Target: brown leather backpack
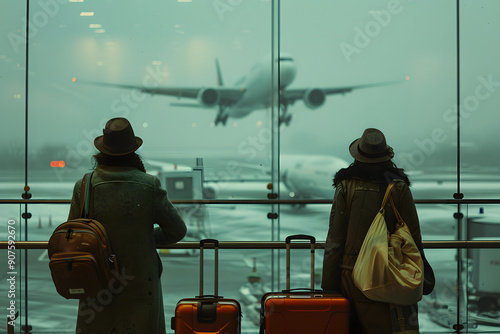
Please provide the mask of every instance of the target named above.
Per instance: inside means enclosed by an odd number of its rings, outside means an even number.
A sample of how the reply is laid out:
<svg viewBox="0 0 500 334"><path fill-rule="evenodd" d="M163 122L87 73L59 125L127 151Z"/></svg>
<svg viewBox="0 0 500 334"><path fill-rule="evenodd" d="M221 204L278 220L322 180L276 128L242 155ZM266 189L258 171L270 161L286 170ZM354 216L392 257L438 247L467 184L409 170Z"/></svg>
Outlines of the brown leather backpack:
<svg viewBox="0 0 500 334"><path fill-rule="evenodd" d="M105 229L98 221L89 218L92 173L88 173L83 177L80 196L81 206L81 218L66 221L57 227L50 238L48 244L49 265L53 281L59 294L68 299L80 299L97 296L99 292L113 289L113 271L118 271L118 266L116 258L112 251Z"/></svg>

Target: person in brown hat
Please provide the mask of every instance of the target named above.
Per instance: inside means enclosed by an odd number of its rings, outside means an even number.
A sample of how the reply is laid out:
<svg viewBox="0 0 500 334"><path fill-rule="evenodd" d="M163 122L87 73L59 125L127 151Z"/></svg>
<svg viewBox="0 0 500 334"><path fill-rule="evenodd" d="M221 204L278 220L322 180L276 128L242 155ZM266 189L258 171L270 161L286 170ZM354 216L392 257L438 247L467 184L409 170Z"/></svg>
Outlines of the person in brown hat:
<svg viewBox="0 0 500 334"><path fill-rule="evenodd" d="M395 309L388 304L370 300L353 284L352 271L366 234L381 205L387 186L390 182L395 182L392 197L399 212L410 229L413 238L418 248L423 250L419 221L409 186L410 181L402 169L398 169L391 159L395 156L393 150L387 143L384 135L379 129L367 128L361 137L350 144L349 151L354 161L349 167L339 170L336 174L333 182L336 189L331 210L323 265L322 288L326 291L339 291L351 302L350 333L372 333L381 334L399 331L397 320L394 325ZM418 321L417 304L403 307L406 330L413 330L418 334ZM392 209L386 208L385 217L390 234L395 231L397 221Z"/></svg>
<svg viewBox="0 0 500 334"><path fill-rule="evenodd" d="M96 163L91 180L92 190L92 218L103 224L107 231L110 243L118 260L119 268L116 279L119 286L110 285L110 291L106 291L92 299L80 300L77 322L77 333L145 333L162 334L166 332L160 276L162 272L162 264L155 247L159 244L168 245L181 240L186 235L186 226L181 216L168 199L166 191L160 187L160 181L157 177L147 174L140 158L135 152L142 144L142 139L136 136L129 121L124 118L113 118L107 122L102 136L96 137L94 143L99 153L94 156ZM82 179L75 184L69 215L69 219L78 218L80 213L80 190Z"/></svg>

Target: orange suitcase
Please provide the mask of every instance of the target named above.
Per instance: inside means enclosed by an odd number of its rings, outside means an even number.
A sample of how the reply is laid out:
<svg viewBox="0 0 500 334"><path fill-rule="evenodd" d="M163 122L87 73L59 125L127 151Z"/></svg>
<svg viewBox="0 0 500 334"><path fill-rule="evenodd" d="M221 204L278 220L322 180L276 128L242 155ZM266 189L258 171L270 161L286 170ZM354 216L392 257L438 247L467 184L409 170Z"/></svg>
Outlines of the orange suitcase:
<svg viewBox="0 0 500 334"><path fill-rule="evenodd" d="M175 315L172 319L171 327L177 333L199 333L207 334L211 333L230 334L237 334L241 333L241 306L237 300L225 298L218 296L218 241L211 239L205 239L200 241L200 296L180 300L176 306ZM215 252L215 282L214 295L203 295L203 251L206 244L214 244Z"/></svg>
<svg viewBox="0 0 500 334"><path fill-rule="evenodd" d="M294 235L286 238L286 289L281 292L273 292L265 294L262 298L261 313L261 319L260 334L267 334L285 333L290 334L304 334L302 333L314 334L349 333L349 301L340 294L330 292L326 293L321 290L314 290L314 251L315 237L306 235ZM311 289L298 289L290 290L290 241L298 239L311 241Z"/></svg>

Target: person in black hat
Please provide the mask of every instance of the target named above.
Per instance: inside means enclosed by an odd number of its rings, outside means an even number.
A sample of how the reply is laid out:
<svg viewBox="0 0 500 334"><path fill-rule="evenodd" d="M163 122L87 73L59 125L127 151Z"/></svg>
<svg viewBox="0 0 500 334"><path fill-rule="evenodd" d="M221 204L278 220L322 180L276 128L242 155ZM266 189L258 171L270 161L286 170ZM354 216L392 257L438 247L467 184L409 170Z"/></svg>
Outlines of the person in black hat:
<svg viewBox="0 0 500 334"><path fill-rule="evenodd" d="M168 199L166 191L161 188L160 181L157 177L147 174L140 158L135 152L143 143L142 139L136 136L129 121L124 118L113 118L107 122L102 136L96 137L94 143L99 153L94 156L96 163L91 181L92 189L92 218L103 224L107 231L110 243L118 260L119 268L116 279L109 291L104 291L94 299L80 300L77 324L77 333L145 333L162 334L166 332L160 276L162 272L162 264L156 249L157 245L168 245L181 240L186 235L186 226L181 216ZM69 219L78 218L80 213L80 190L82 179L75 184L69 215Z"/></svg>
<svg viewBox="0 0 500 334"><path fill-rule="evenodd" d="M370 300L353 284L352 271L366 234L381 205L387 186L390 182L396 182L392 194L396 207L409 228L418 248L423 250L419 221L409 186L410 182L407 175L393 163L394 151L386 142L384 134L379 129L367 128L361 137L350 144L349 151L354 161L349 167L339 170L334 177L333 184L336 189L331 210L323 265L322 288L326 291L339 291L351 302L350 333L392 333L400 330L394 322L394 309L388 304ZM406 330L413 330L418 334L418 321L417 304L403 307ZM392 209L388 208L384 213L390 234L395 231L397 220Z"/></svg>

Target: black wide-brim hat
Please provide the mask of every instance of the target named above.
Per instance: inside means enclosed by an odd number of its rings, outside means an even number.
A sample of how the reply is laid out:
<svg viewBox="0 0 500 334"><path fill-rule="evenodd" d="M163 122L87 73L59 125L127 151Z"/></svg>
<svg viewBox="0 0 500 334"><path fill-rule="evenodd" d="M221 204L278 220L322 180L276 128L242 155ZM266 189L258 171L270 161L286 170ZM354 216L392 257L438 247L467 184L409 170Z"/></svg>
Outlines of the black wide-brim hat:
<svg viewBox="0 0 500 334"><path fill-rule="evenodd" d="M113 156L119 156L129 154L136 151L141 146L143 142L141 138L134 135L134 132L130 123L126 118L113 118L108 121L103 131L103 135L95 138L94 143L95 147L102 153Z"/></svg>
<svg viewBox="0 0 500 334"><path fill-rule="evenodd" d="M366 163L376 163L391 160L394 156L392 147L388 146L384 134L380 130L373 128L367 128L364 132L361 138L357 139L350 144L349 150L352 157L361 162Z"/></svg>

